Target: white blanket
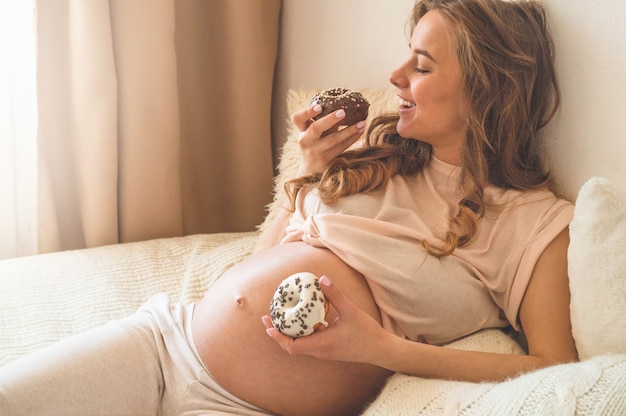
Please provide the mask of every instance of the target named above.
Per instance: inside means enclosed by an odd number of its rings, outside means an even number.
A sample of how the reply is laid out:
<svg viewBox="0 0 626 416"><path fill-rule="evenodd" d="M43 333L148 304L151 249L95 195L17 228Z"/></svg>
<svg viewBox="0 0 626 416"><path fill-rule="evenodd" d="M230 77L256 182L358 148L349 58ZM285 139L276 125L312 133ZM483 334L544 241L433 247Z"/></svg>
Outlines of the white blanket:
<svg viewBox="0 0 626 416"><path fill-rule="evenodd" d="M0 365L25 354L77 332L132 314L145 301L155 293L166 292L175 300L193 301L200 298L210 283L235 263L251 253L256 240L256 233L232 233L194 236L156 240L14 259L0 262Z"/></svg>

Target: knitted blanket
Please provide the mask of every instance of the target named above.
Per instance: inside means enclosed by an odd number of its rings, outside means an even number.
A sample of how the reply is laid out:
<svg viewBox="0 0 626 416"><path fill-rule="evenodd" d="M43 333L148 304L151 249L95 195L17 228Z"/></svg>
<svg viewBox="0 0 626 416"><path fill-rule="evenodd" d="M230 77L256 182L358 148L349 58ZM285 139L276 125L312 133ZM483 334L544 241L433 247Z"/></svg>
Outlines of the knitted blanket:
<svg viewBox="0 0 626 416"><path fill-rule="evenodd" d="M530 416L545 415L615 415L626 415L626 355L603 355L583 362L556 366L540 370L500 383L472 383L426 379L398 374L392 376L378 398L363 414L364 416L413 415L474 415L479 416L526 415Z"/></svg>
<svg viewBox="0 0 626 416"><path fill-rule="evenodd" d="M166 292L175 301L193 301L199 299L213 281L234 264L250 254L256 240L256 233L227 233L162 239L41 255L0 261L0 366L16 358L73 334L132 314L155 293Z"/></svg>

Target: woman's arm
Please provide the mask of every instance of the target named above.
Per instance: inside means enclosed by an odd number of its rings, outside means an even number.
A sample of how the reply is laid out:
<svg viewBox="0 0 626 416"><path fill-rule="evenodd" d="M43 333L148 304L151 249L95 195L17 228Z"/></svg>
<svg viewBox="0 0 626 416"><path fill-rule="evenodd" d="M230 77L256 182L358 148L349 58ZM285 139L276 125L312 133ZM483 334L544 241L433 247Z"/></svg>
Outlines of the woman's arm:
<svg viewBox="0 0 626 416"><path fill-rule="evenodd" d="M569 362L578 359L571 331L569 312L569 291L566 256L569 239L567 229L552 241L537 262L520 309L520 320L528 340L529 355L511 355L457 350L405 340L386 331L374 320L360 311L331 284L327 278L321 279L328 299L338 311L340 316L330 327L310 336L294 340L269 327L265 317L268 335L275 339L285 350L293 354L308 354L324 359L366 362L398 372L417 376L478 382L503 380L536 369L559 363Z"/></svg>
<svg viewBox="0 0 626 416"><path fill-rule="evenodd" d="M331 161L354 143L364 131L365 122L360 122L334 133L322 137L323 133L331 128L345 117L345 110L339 110L316 121L311 119L322 111L321 106L316 105L294 113L291 118L294 125L300 132L298 138L298 144L301 156L298 170L296 177L322 172ZM291 215L291 209L289 201L283 201L280 211L268 229L265 248L272 247L279 244L285 234L285 230Z"/></svg>

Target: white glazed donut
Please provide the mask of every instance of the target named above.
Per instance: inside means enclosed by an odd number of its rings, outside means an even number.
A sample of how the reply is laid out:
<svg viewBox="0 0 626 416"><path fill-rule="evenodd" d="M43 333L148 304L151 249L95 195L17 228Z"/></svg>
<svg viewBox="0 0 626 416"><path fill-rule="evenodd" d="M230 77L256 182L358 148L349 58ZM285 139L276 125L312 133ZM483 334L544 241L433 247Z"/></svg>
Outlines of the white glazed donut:
<svg viewBox="0 0 626 416"><path fill-rule="evenodd" d="M329 326L325 319L329 307L323 293L318 279L315 274L307 272L300 272L292 275L283 280L276 290L270 306L270 315L274 327L284 334L293 338L311 335L319 325Z"/></svg>

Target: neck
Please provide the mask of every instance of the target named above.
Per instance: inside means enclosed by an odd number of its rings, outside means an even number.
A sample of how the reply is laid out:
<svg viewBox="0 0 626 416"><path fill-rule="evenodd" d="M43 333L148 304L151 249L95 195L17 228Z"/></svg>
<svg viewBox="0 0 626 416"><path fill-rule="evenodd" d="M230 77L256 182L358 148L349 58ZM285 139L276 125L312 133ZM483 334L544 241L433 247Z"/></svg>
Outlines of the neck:
<svg viewBox="0 0 626 416"><path fill-rule="evenodd" d="M460 152L458 148L453 149L451 148L438 148L433 150L433 156L445 163L456 166L461 166L461 156Z"/></svg>

